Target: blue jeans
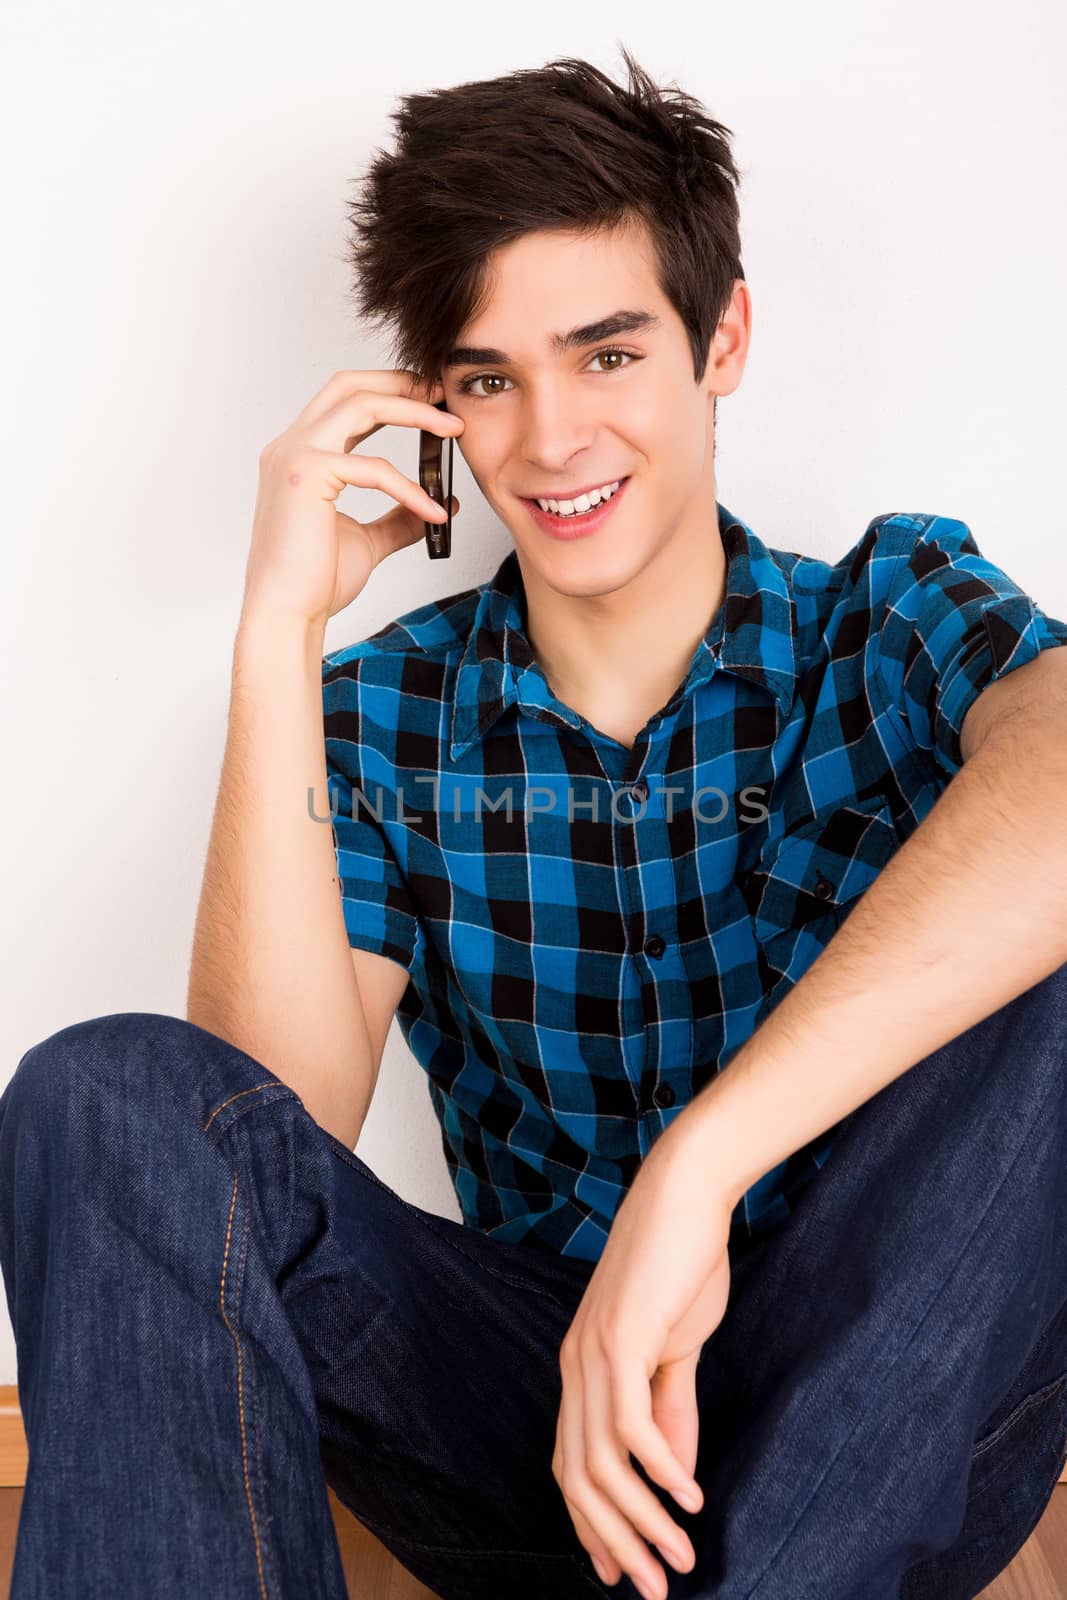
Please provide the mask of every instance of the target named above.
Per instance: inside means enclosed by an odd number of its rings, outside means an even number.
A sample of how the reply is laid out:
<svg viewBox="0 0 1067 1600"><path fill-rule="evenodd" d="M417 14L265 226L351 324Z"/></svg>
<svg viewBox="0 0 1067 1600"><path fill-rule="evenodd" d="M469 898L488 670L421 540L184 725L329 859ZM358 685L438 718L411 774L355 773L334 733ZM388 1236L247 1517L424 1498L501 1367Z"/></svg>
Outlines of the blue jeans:
<svg viewBox="0 0 1067 1600"><path fill-rule="evenodd" d="M11 1600L189 1600L344 1600L346 1589L325 1485L418 1577L445 1600L530 1600L637 1595L629 1577L609 1589L596 1578L550 1470L561 1387L557 1353L594 1266L531 1246L504 1243L408 1204L307 1114L298 1096L251 1056L177 1017L132 1012L69 1025L26 1052L0 1101L0 1262L17 1342L19 1393L30 1451L13 1574ZM827 1163L785 1223L733 1257L730 1303L697 1366L703 1511L691 1516L649 1484L694 1541L698 1564L689 1575L667 1570L672 1600L960 1600L977 1595L1022 1547L1047 1505L1067 1454L1067 966L905 1072L845 1120Z"/></svg>

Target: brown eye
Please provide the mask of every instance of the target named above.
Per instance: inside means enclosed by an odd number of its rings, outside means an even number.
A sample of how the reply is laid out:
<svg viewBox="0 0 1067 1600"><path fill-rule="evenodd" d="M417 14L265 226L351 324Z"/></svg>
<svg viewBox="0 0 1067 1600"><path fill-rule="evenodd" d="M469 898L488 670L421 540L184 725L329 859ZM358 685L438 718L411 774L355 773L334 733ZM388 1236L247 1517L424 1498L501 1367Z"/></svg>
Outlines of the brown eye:
<svg viewBox="0 0 1067 1600"><path fill-rule="evenodd" d="M491 391L487 394L479 394L475 392L473 386L478 383L487 384L494 380L502 380L502 374L485 373L471 375L460 382L459 389L462 394L471 394L476 398L490 398L495 394L503 392L499 390Z"/></svg>
<svg viewBox="0 0 1067 1600"><path fill-rule="evenodd" d="M478 399L490 398L508 391L499 389L489 392L478 393L473 386L477 384L486 385L496 380L508 382L504 375L491 373L472 374L459 382L459 393ZM642 355L611 347L596 351L589 359L590 364L610 356L622 357L626 366L615 365L601 369L601 375L607 375L624 370L629 365L644 359Z"/></svg>

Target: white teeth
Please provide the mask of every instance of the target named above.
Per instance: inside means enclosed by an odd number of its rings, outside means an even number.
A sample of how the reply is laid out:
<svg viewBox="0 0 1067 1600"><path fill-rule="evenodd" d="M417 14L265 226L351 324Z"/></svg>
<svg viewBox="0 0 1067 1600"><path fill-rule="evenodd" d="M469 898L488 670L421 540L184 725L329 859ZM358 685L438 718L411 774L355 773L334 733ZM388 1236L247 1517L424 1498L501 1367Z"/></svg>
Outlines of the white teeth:
<svg viewBox="0 0 1067 1600"><path fill-rule="evenodd" d="M585 513L594 506L610 498L619 487L621 479L613 483L591 491L572 500L537 499L537 503L544 511L563 516Z"/></svg>

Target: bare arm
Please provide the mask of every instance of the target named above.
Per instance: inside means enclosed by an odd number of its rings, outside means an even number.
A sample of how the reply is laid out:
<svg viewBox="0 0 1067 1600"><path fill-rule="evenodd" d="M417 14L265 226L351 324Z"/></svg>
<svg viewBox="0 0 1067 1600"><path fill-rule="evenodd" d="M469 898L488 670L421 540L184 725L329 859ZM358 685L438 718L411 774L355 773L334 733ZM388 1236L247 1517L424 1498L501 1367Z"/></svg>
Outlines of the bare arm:
<svg viewBox="0 0 1067 1600"><path fill-rule="evenodd" d="M359 988L364 1014L368 1029L376 1080L390 1026L409 981L408 970L388 956L354 947L350 951Z"/></svg>
<svg viewBox="0 0 1067 1600"><path fill-rule="evenodd" d="M313 1120L352 1149L356 1144L372 1097L389 1022L408 980L404 968L384 957L350 949L337 874L327 779L321 672L326 621L360 594L374 568L388 555L423 538L423 518L442 519L444 511L386 460L348 452L387 422L455 434L463 423L436 408L439 385L420 401L411 373L388 370L336 373L285 432L264 449L242 611L233 653L228 733L194 936L187 1002L188 1019L255 1057L298 1094ZM346 483L383 489L401 502L375 521L362 525L339 511L334 502Z"/></svg>
<svg viewBox="0 0 1067 1600"><path fill-rule="evenodd" d="M195 930L187 1003L187 1018L248 1052L294 1089L315 1121L351 1148L356 1144L373 1093L381 1054L373 1048L344 924L331 826L308 815L307 789L313 788L316 814L329 816L321 692L322 628L312 625L243 623L235 642L228 735Z"/></svg>
<svg viewBox="0 0 1067 1600"><path fill-rule="evenodd" d="M1067 648L1056 647L985 687L961 725L964 763L922 822L891 859L815 961L749 1038L725 1071L714 1078L672 1124L717 1142L733 1203L768 1170L862 1104L909 1068L1051 974L1067 961L1067 846L1061 821L1067 773Z"/></svg>

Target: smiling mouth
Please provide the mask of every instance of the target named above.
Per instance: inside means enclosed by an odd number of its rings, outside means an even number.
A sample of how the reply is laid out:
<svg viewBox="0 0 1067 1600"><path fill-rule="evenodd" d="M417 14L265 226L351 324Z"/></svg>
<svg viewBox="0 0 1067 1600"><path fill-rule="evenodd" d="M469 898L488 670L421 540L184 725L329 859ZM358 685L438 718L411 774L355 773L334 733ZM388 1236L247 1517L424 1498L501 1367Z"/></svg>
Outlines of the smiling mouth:
<svg viewBox="0 0 1067 1600"><path fill-rule="evenodd" d="M521 496L527 503L538 507L542 514L558 517L562 520L568 520L572 517L579 518L610 502L628 480L629 474L616 479L603 480L587 489L565 495ZM609 493L602 492L606 488L610 489Z"/></svg>

